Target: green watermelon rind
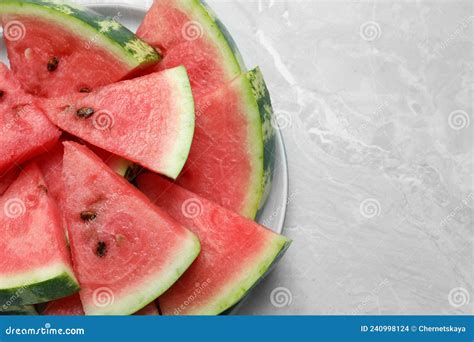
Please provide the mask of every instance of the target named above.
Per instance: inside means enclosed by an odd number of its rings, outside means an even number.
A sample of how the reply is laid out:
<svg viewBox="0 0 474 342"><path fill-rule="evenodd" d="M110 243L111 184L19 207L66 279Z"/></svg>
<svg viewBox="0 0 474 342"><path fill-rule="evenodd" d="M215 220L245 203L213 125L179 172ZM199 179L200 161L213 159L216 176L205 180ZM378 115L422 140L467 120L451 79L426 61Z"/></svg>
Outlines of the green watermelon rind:
<svg viewBox="0 0 474 342"><path fill-rule="evenodd" d="M36 19L42 19L56 23L81 36L84 40L92 45L97 44L114 55L132 68L143 68L159 61L161 57L153 48L141 40L133 33L126 28L113 18L107 18L85 7L78 5L56 0L3 0L0 4L0 16L8 14L32 16Z"/></svg>
<svg viewBox="0 0 474 342"><path fill-rule="evenodd" d="M177 136L174 141L178 142L173 144L173 151L169 153L169 159L163 161L163 166L162 173L167 176L174 179L178 177L188 158L194 136L195 124L195 105L190 82L186 70L183 66L174 68L172 73L168 71L170 83L174 83L173 89L180 90L181 94L175 94L174 99L181 99L173 104L178 107L180 115L178 127L176 127Z"/></svg>
<svg viewBox="0 0 474 342"><path fill-rule="evenodd" d="M239 300L236 304L230 307L221 313L221 315L229 315L233 314L233 310L237 308L241 304L242 304L251 293L252 290L258 285L268 276L284 255L292 243L292 240L287 240L277 255L266 269L261 275L259 279L251 286Z"/></svg>
<svg viewBox="0 0 474 342"><path fill-rule="evenodd" d="M245 63L236 43L234 39L230 33L227 28L217 16L211 7L203 0L201 0L201 4L207 12L209 16L214 22L218 29L221 33L223 38L231 50L232 54L233 54L236 61L239 66L241 71L245 72L247 69Z"/></svg>
<svg viewBox="0 0 474 342"><path fill-rule="evenodd" d="M270 95L260 69L258 67L240 76L235 82L241 82L241 86L244 91L243 101L246 102L248 126L248 134L249 140L248 151L251 158L252 168L252 175L248 185L247 198L243 201L244 207L240 209L240 214L248 218L253 219L257 216L259 211L265 203L271 189L275 163L276 134L272 124L272 118L273 112Z"/></svg>
<svg viewBox="0 0 474 342"><path fill-rule="evenodd" d="M270 94L262 73L259 67L258 67L246 73L246 75L250 82L253 93L258 105L261 120L264 152L263 160L264 164L263 166L264 170L262 194L259 203L259 211L263 208L270 193L275 167L276 143L276 131L273 125L273 108Z"/></svg>
<svg viewBox="0 0 474 342"><path fill-rule="evenodd" d="M38 315L38 313L33 305L17 306L8 306L4 305L6 306L0 306L0 316L5 315L14 315L18 316L33 315Z"/></svg>
<svg viewBox="0 0 474 342"><path fill-rule="evenodd" d="M264 155L263 136L262 123L256 96L255 98L253 87L248 77L249 73L243 74L232 82L232 86L240 92L240 96L241 104L246 108L245 113L247 121L247 152L249 159L251 171L250 178L245 186L247 187L246 196L242 201L241 207L238 211L240 215L244 216L250 219L255 219L263 193L263 186L264 172L263 168L264 162Z"/></svg>
<svg viewBox="0 0 474 342"><path fill-rule="evenodd" d="M242 268L242 274L245 275L239 282L231 282L228 289L222 289L219 296L214 299L206 306L202 306L198 310L187 313L193 315L218 315L223 313L230 308L231 308L244 298L268 273L274 265L286 251L291 244L291 240L279 235L275 235L269 242L269 245L256 257L250 262L246 268Z"/></svg>
<svg viewBox="0 0 474 342"><path fill-rule="evenodd" d="M224 26L217 18L214 13L203 1L197 0L180 0L180 8L202 26L203 34L205 32L208 39L216 44L222 56L222 60L225 64L226 70L231 77L232 78L238 77L245 69L244 68L243 61L234 41Z"/></svg>
<svg viewBox="0 0 474 342"><path fill-rule="evenodd" d="M4 305L8 306L12 305L16 306L36 304L68 296L78 292L80 288L78 283L71 270L63 265L54 265L54 266L37 269L14 276L14 280L9 280L8 288L5 287L0 289L0 309Z"/></svg>
<svg viewBox="0 0 474 342"><path fill-rule="evenodd" d="M105 307L100 308L93 305L89 305L83 301L83 305L86 315L130 315L142 309L155 300L173 285L184 273L191 265L198 256L201 250L200 240L195 235L189 231L189 237L185 242L181 250L177 251L177 255L173 259L173 263L166 265L166 268L173 271L164 273L160 272L156 276L152 275L144 282L142 286L135 286L133 292L127 296L121 297L115 296L113 303Z"/></svg>

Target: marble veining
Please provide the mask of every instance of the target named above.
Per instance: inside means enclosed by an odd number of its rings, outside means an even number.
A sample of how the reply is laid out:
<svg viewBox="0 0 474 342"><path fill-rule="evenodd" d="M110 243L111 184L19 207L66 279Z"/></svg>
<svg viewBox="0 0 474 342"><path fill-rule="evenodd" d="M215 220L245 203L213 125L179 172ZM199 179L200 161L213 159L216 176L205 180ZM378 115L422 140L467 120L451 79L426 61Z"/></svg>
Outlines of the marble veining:
<svg viewBox="0 0 474 342"><path fill-rule="evenodd" d="M473 1L412 1L281 1L273 0L237 1L207 0L235 38L248 67L261 66L273 98L277 122L284 136L289 159L290 193L285 233L295 242L279 266L252 294L240 311L241 314L473 314L473 154L473 32L474 24ZM151 1L120 0L147 7Z"/></svg>
<svg viewBox="0 0 474 342"><path fill-rule="evenodd" d="M472 244L473 186L472 159L473 59L473 3L469 1L363 1L208 1L234 36L249 67L261 65L271 91L278 122L285 137L290 169L290 199L285 233L294 240L294 244L281 264L253 294L241 310L241 314L468 314L473 312Z"/></svg>

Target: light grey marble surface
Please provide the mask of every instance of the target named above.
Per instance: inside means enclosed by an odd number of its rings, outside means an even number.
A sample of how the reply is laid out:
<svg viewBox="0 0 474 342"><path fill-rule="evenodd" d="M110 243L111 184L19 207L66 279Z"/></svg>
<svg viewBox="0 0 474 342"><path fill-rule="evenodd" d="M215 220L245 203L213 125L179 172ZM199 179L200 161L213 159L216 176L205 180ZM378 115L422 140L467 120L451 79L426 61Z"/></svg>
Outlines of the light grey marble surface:
<svg viewBox="0 0 474 342"><path fill-rule="evenodd" d="M261 65L272 94L277 120L282 128L288 153L290 176L290 196L285 234L295 241L280 265L252 294L241 310L240 314L473 314L473 168L473 33L474 17L472 1L272 1L207 1L210 5L232 33L248 66ZM150 1L121 1L146 6Z"/></svg>
<svg viewBox="0 0 474 342"><path fill-rule="evenodd" d="M208 1L234 36L249 67L261 65L271 91L278 121L282 127L288 154L290 175L290 198L285 233L295 241L281 264L253 294L241 310L242 314L466 314L473 313L473 168L473 33L474 17L472 1L361 1Z"/></svg>

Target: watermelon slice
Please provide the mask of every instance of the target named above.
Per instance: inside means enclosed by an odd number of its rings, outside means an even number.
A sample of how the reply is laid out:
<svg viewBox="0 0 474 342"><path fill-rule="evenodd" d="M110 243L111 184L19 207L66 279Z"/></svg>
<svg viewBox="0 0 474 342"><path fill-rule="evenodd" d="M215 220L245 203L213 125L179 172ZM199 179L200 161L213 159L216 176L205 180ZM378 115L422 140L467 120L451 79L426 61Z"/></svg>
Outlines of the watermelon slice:
<svg viewBox="0 0 474 342"><path fill-rule="evenodd" d="M180 173L189 153L194 131L194 103L186 71L182 66L165 71L103 87L90 94L77 94L43 101L44 108L51 120L62 129L92 144L171 178L176 178Z"/></svg>
<svg viewBox="0 0 474 342"><path fill-rule="evenodd" d="M174 221L160 209L155 207L146 197L124 179L115 173L87 148L76 143L66 142L63 165L64 190L67 195L63 206L67 220L74 267L81 286L80 296L86 314L110 314L127 315L137 311L153 301L173 284L182 274L199 254L200 245L195 235Z"/></svg>
<svg viewBox="0 0 474 342"><path fill-rule="evenodd" d="M0 16L4 30L4 38L6 43L11 66L15 74L28 92L41 96L59 96L70 92L89 91L103 85L112 83L153 64L159 60L159 56L154 49L145 43L118 22L116 18L107 18L76 4L68 4L62 1L52 0L2 0L0 4Z"/></svg>
<svg viewBox="0 0 474 342"><path fill-rule="evenodd" d="M25 94L20 85L5 65L0 62L0 144L1 148L0 153L0 176L4 176L7 171L16 165L18 165L36 155L44 152L51 148L59 138L60 134L59 130L50 123L41 110L33 104L31 96Z"/></svg>
<svg viewBox="0 0 474 342"><path fill-rule="evenodd" d="M291 242L287 239L239 215L186 190L157 175L149 174L139 175L137 182L140 189L155 203L182 224L188 227L199 236L202 246L201 254L185 274L180 278L176 284L159 298L160 307L163 315L213 315L221 313L235 304L261 279L278 257L282 255Z"/></svg>
<svg viewBox="0 0 474 342"><path fill-rule="evenodd" d="M254 218L259 208L263 195L270 186L274 159L273 149L274 143L274 131L269 121L271 117L271 102L261 73L258 68L239 77L229 84L206 96L197 99L196 106L196 119L195 136L188 160L178 180L178 184L198 194L248 218Z"/></svg>
<svg viewBox="0 0 474 342"><path fill-rule="evenodd" d="M0 233L2 237L0 241L0 250L3 254L0 260L0 306L34 304L60 298L76 292L80 289L71 269L64 231L61 228L58 210L54 201L50 196L39 169L35 164L30 164L24 170L17 180L11 185L0 201Z"/></svg>
<svg viewBox="0 0 474 342"><path fill-rule="evenodd" d="M164 56L163 60L156 66L154 70L162 70L181 65L185 66L189 74L195 98L199 99L202 95L210 92L227 83L239 75L243 64L234 42L222 24L217 19L210 9L198 0L155 0L143 21L137 32L138 36L159 50Z"/></svg>
<svg viewBox="0 0 474 342"><path fill-rule="evenodd" d="M80 298L81 297L77 294L68 297L49 302L46 306L44 310L41 314L43 315L56 316L81 316L85 315ZM135 315L159 315L158 310L156 304L152 302L144 308L135 313Z"/></svg>

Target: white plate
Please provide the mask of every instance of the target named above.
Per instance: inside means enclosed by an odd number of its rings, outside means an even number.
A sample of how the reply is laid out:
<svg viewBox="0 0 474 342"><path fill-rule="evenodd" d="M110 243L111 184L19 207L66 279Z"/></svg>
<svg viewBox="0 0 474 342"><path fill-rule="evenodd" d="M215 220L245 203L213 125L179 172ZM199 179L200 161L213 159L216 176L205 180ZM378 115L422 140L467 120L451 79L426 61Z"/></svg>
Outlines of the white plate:
<svg viewBox="0 0 474 342"><path fill-rule="evenodd" d="M277 131L275 157L276 161L275 166L272 190L264 207L259 213L258 222L278 233L282 233L285 219L288 197L288 171L286 154L282 136L280 131ZM124 25L134 32L135 32L142 20L146 12L147 8L128 4L114 3L111 1L78 1L104 15L117 18ZM3 62L8 63L5 46L2 39L0 46L0 57ZM236 308L230 312L235 314Z"/></svg>

